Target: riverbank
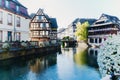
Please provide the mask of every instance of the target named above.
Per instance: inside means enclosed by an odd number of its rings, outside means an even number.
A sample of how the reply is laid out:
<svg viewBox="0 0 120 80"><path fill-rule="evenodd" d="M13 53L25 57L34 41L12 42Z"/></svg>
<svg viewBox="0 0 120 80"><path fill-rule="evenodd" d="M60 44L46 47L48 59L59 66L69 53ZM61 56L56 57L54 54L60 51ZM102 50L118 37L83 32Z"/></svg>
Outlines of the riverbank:
<svg viewBox="0 0 120 80"><path fill-rule="evenodd" d="M0 60L4 60L18 57L26 56L31 55L38 54L45 55L42 53L46 53L45 54L49 52L56 51L56 52L60 50L60 46L56 45L57 46L53 46L41 47L36 47L23 49L19 49L6 51L0 51Z"/></svg>

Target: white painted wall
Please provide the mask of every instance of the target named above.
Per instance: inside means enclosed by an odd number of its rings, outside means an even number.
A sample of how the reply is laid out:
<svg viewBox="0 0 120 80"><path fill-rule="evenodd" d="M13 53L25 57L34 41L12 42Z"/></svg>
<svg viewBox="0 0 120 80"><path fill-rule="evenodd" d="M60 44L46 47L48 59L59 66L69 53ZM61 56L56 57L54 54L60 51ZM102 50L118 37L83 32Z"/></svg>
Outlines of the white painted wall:
<svg viewBox="0 0 120 80"><path fill-rule="evenodd" d="M24 40L30 40L29 33L29 25L30 19L26 19L26 18L19 15L14 14L5 10L1 9L0 10L1 11L3 12L3 24L0 24L0 30L4 31L3 32L3 37L2 35L3 39L2 37L3 41L2 39L3 42L7 40L7 33L8 31L12 31L12 33L14 33L14 30L16 32L20 32L21 34L21 41ZM8 13L12 14L12 24L13 22L12 26L8 25L7 22ZM20 27L16 27L16 20L17 16L21 17L20 18L20 24L21 26ZM13 34L12 35L13 38ZM15 30L14 29L15 27Z"/></svg>

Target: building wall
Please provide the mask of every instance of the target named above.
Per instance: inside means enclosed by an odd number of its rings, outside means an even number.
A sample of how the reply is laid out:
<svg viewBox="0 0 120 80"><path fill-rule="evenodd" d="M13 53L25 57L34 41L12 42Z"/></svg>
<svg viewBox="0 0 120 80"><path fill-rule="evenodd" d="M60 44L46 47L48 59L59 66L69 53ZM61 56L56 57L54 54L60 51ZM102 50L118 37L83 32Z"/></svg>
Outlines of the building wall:
<svg viewBox="0 0 120 80"><path fill-rule="evenodd" d="M2 39L3 43L5 41L7 41L8 36L7 32L8 34L8 31L11 31L12 33L12 40L14 41L15 40L14 37L14 32L16 32L20 33L20 37L21 35L20 39L21 41L24 40L30 40L29 35L29 25L30 19L26 19L25 17L18 15L15 14L7 11L7 10L0 9L1 12L2 10L3 14L3 23L1 24L0 22L0 31L2 31ZM12 16L12 25L8 25L8 14L11 14ZM17 27L17 21L16 21L18 16L19 18L20 16L20 27Z"/></svg>

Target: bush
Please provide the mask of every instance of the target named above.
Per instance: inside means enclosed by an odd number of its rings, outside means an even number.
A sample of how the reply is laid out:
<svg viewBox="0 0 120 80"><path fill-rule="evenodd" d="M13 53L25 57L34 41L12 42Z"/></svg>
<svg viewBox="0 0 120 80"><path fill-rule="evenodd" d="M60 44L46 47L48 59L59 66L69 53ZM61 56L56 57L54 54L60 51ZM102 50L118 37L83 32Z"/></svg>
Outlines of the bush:
<svg viewBox="0 0 120 80"><path fill-rule="evenodd" d="M97 59L99 67L100 72L102 76L103 77L107 75L110 75L111 73L112 71L113 73L112 69L113 71L114 69L114 74L120 74L120 40L119 42L120 38L120 34L119 36L113 35L114 36L109 36L111 37L107 38L106 42L105 40L100 47L100 49L98 55L98 59Z"/></svg>
<svg viewBox="0 0 120 80"><path fill-rule="evenodd" d="M50 46L50 45L49 41L46 41L45 43L44 41L45 47Z"/></svg>
<svg viewBox="0 0 120 80"><path fill-rule="evenodd" d="M22 48L27 48L28 45L26 44L28 43L22 42L21 43Z"/></svg>
<svg viewBox="0 0 120 80"><path fill-rule="evenodd" d="M44 41L46 42L39 42L39 46L41 47L45 47L50 46L50 45L49 41Z"/></svg>
<svg viewBox="0 0 120 80"><path fill-rule="evenodd" d="M7 51L11 48L10 47L9 43L5 43L2 45L2 49L6 51Z"/></svg>
<svg viewBox="0 0 120 80"><path fill-rule="evenodd" d="M55 45L56 44L56 40L52 40L51 43L51 44Z"/></svg>
<svg viewBox="0 0 120 80"><path fill-rule="evenodd" d="M39 42L39 46L41 47L45 47L45 46L44 42Z"/></svg>

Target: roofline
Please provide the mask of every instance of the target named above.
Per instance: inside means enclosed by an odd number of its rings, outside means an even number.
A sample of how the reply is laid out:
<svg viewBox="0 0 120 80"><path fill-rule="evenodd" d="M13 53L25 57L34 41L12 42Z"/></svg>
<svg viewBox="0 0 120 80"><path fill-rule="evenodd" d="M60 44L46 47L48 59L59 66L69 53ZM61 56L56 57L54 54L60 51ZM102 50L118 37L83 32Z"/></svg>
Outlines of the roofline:
<svg viewBox="0 0 120 80"><path fill-rule="evenodd" d="M8 10L10 9L0 7L0 9L5 10L3 11L8 11L9 12L20 16L26 18L31 19L29 15L27 16L22 15L18 13L15 13L15 12Z"/></svg>
<svg viewBox="0 0 120 80"><path fill-rule="evenodd" d="M118 23L108 22L107 23L101 24L94 24L89 26L91 27L102 26L112 24L116 24L120 25Z"/></svg>
<svg viewBox="0 0 120 80"><path fill-rule="evenodd" d="M21 6L27 9L25 6L24 6L17 0L17 2L10 0L18 5ZM18 2L18 3L17 2Z"/></svg>

